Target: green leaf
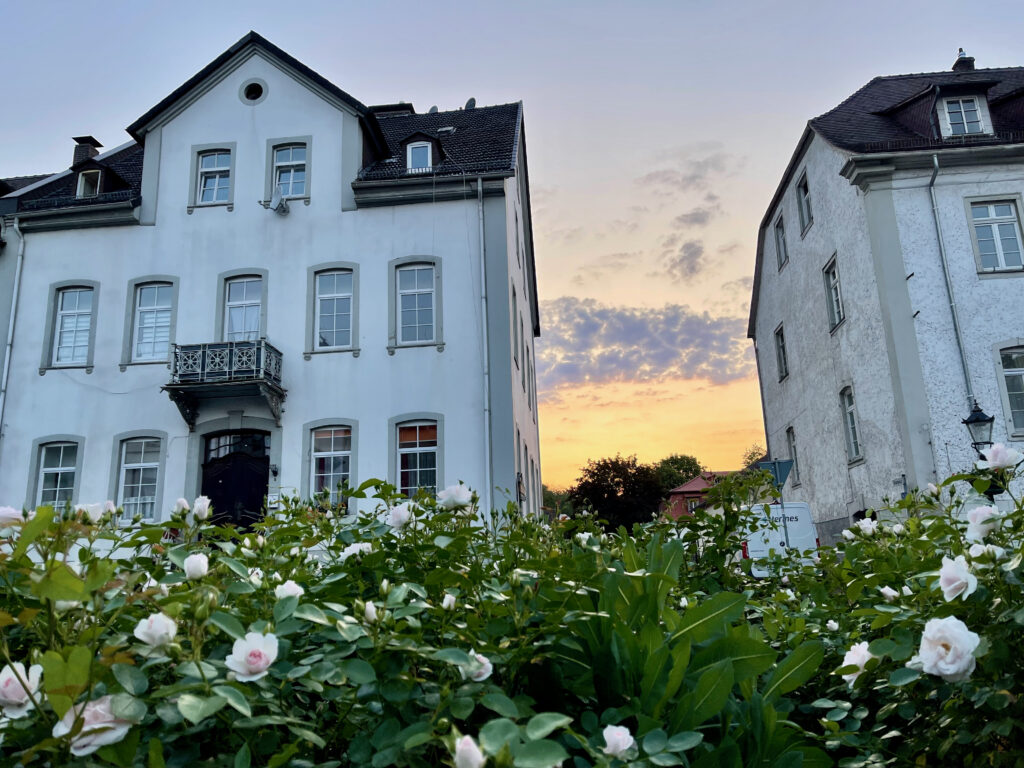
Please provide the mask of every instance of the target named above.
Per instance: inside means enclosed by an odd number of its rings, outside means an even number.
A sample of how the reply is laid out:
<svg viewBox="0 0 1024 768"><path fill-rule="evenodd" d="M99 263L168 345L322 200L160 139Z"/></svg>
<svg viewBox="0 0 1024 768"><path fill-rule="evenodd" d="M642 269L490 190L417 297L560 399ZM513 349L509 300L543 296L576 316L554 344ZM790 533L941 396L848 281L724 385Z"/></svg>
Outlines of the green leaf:
<svg viewBox="0 0 1024 768"><path fill-rule="evenodd" d="M115 717L119 719L137 723L142 721L146 714L147 709L144 702L126 693L116 693L111 698L111 710Z"/></svg>
<svg viewBox="0 0 1024 768"><path fill-rule="evenodd" d="M441 549L445 549L448 545L454 541L454 538L444 535L438 535L433 541L434 545Z"/></svg>
<svg viewBox="0 0 1024 768"><path fill-rule="evenodd" d="M42 578L31 586L32 592L40 598L55 601L84 601L88 596L84 581L64 562L55 561L50 564Z"/></svg>
<svg viewBox="0 0 1024 768"><path fill-rule="evenodd" d="M177 703L178 709L184 718L195 724L199 724L204 719L216 713L228 703L226 698L217 695L206 698L193 694L182 694Z"/></svg>
<svg viewBox="0 0 1024 768"><path fill-rule="evenodd" d="M121 741L100 748L96 754L107 761L123 768L129 768L133 765L140 738L139 729L133 727Z"/></svg>
<svg viewBox="0 0 1024 768"><path fill-rule="evenodd" d="M23 525L13 556L14 560L25 554L29 545L37 539L49 526L53 519L54 511L51 506L36 507L33 517Z"/></svg>
<svg viewBox="0 0 1024 768"><path fill-rule="evenodd" d="M475 710L475 703L473 699L466 697L460 697L452 700L450 706L450 710L453 717L457 719L464 720Z"/></svg>
<svg viewBox="0 0 1024 768"><path fill-rule="evenodd" d="M736 682L740 682L750 677L756 676L769 669L775 662L777 655L776 651L762 641L751 637L737 636L727 636L716 641L695 656L690 666L691 671L695 672L727 658L732 662Z"/></svg>
<svg viewBox="0 0 1024 768"><path fill-rule="evenodd" d="M116 679L127 692L134 695L138 695L143 693L148 689L149 681L145 673L140 670L136 667L128 664L119 663L113 665L112 670Z"/></svg>
<svg viewBox="0 0 1024 768"><path fill-rule="evenodd" d="M205 679L208 681L217 678L219 674L217 668L208 662L202 661L197 662L189 661L178 665L175 670L179 676L187 678Z"/></svg>
<svg viewBox="0 0 1024 768"><path fill-rule="evenodd" d="M671 737L666 744L665 749L674 752L681 752L693 748L702 742L703 738L703 734L699 732L689 731L685 731L676 734Z"/></svg>
<svg viewBox="0 0 1024 768"><path fill-rule="evenodd" d="M232 614L222 611L216 611L209 617L209 622L222 630L228 635L234 639L243 639L246 633L244 628L240 621Z"/></svg>
<svg viewBox="0 0 1024 768"><path fill-rule="evenodd" d="M653 755L663 751L667 743L667 735L664 730L659 728L649 732L644 737L642 743L644 752L649 755Z"/></svg>
<svg viewBox="0 0 1024 768"><path fill-rule="evenodd" d="M687 712L684 722L691 727L700 725L721 711L730 696L734 677L731 663L727 659L707 669L700 677L692 693L687 696L681 704Z"/></svg>
<svg viewBox="0 0 1024 768"><path fill-rule="evenodd" d="M463 666L469 664L469 657L467 653L461 649L451 648L446 648L436 651L432 656L433 659L455 665Z"/></svg>
<svg viewBox="0 0 1024 768"><path fill-rule="evenodd" d="M43 681L48 700L58 717L62 717L71 707L74 701L88 686L92 656L88 648L81 646L75 646L70 649L67 661L55 651L47 651L43 656L41 662L43 669Z"/></svg>
<svg viewBox="0 0 1024 768"><path fill-rule="evenodd" d="M692 643L699 643L707 640L724 629L727 624L740 618L746 601L743 595L724 592L719 592L694 608L688 609L681 619L678 631L672 636L672 641L684 634L688 636Z"/></svg>
<svg viewBox="0 0 1024 768"><path fill-rule="evenodd" d="M240 562L236 559L225 555L220 555L218 558L218 562L227 565L230 570L243 579L248 580L250 576L249 570Z"/></svg>
<svg viewBox="0 0 1024 768"><path fill-rule="evenodd" d="M780 662L767 681L763 693L764 698L768 701L772 701L779 696L794 690L812 677L814 673L821 664L824 657L824 646L819 640L810 640L803 643Z"/></svg>
<svg viewBox="0 0 1024 768"><path fill-rule="evenodd" d="M513 721L503 718L488 721L480 730L479 739L481 748L490 755L496 755L506 743L519 741L519 728Z"/></svg>
<svg viewBox="0 0 1024 768"><path fill-rule="evenodd" d="M163 752L162 742L157 738L153 738L149 740L148 749L148 755L147 768L166 768Z"/></svg>
<svg viewBox="0 0 1024 768"><path fill-rule="evenodd" d="M505 717L511 718L515 718L519 717L519 712L517 706L511 699L504 695L499 693L489 693L482 697L481 704L485 707Z"/></svg>
<svg viewBox="0 0 1024 768"><path fill-rule="evenodd" d="M212 687L213 694L221 697L238 712L247 717L251 717L252 713L250 704L245 694L236 688L228 685L221 685Z"/></svg>
<svg viewBox="0 0 1024 768"><path fill-rule="evenodd" d="M547 712L537 714L530 719L526 726L526 734L529 739L534 740L542 739L555 730L567 726L572 722L572 718L560 713Z"/></svg>
<svg viewBox="0 0 1024 768"><path fill-rule="evenodd" d="M305 603L297 606L293 615L298 618L322 625L332 625L334 622L326 616L326 614L317 606L309 603Z"/></svg>
<svg viewBox="0 0 1024 768"><path fill-rule="evenodd" d="M273 610L273 615L275 623L279 623L290 617L294 612L298 604L298 597L294 595L290 595L278 600L275 604Z"/></svg>
<svg viewBox="0 0 1024 768"><path fill-rule="evenodd" d="M561 765L569 756L561 744L554 741L544 739L527 743L516 752L514 762L515 768L550 768Z"/></svg>
<svg viewBox="0 0 1024 768"><path fill-rule="evenodd" d="M300 738L305 740L320 748L326 747L326 741L321 737L310 729L293 725L288 725L289 729L292 733Z"/></svg>
<svg viewBox="0 0 1024 768"><path fill-rule="evenodd" d="M920 678L921 672L915 669L905 667L894 670L889 677L889 684L895 687L906 685Z"/></svg>
<svg viewBox="0 0 1024 768"><path fill-rule="evenodd" d="M376 679L376 673L373 667L364 660L356 658L350 658L339 663L339 668L346 677L353 683L357 685L361 685L371 682Z"/></svg>
<svg viewBox="0 0 1024 768"><path fill-rule="evenodd" d="M236 753L232 768L250 768L251 764L251 753L248 744L243 744L240 750Z"/></svg>

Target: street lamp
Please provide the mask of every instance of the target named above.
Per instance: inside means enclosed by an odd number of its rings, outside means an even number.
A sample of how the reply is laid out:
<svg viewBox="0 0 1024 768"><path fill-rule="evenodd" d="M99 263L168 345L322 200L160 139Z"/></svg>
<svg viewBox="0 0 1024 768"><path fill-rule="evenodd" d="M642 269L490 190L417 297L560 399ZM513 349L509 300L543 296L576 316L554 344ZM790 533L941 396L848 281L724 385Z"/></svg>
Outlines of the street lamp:
<svg viewBox="0 0 1024 768"><path fill-rule="evenodd" d="M962 422L967 428L971 436L973 446L981 457L982 448L993 445L991 440L994 418L984 413L975 399L970 414Z"/></svg>

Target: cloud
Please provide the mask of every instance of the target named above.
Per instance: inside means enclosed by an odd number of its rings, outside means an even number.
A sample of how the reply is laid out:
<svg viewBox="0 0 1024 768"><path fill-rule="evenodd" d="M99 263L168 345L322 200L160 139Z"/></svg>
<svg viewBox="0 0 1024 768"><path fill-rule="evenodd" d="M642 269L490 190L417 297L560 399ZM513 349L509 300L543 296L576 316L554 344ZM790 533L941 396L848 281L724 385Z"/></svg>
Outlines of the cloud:
<svg viewBox="0 0 1024 768"><path fill-rule="evenodd" d="M713 207L699 207L678 215L672 221L672 227L680 229L693 226L706 226L717 213L717 206Z"/></svg>
<svg viewBox="0 0 1024 768"><path fill-rule="evenodd" d="M735 158L729 153L718 151L712 151L702 156L684 156L671 167L658 169L643 175L635 180L639 185L659 187L662 192L676 193L680 192L705 191L713 177L726 174L731 166L737 164Z"/></svg>
<svg viewBox="0 0 1024 768"><path fill-rule="evenodd" d="M753 277L746 276L723 283L720 289L724 292L729 293L743 294L747 298L753 289Z"/></svg>
<svg viewBox="0 0 1024 768"><path fill-rule="evenodd" d="M610 273L614 274L623 272L635 264L642 256L642 252L618 252L614 253L604 254L586 260L584 264L571 279L573 283L580 286L603 279Z"/></svg>
<svg viewBox="0 0 1024 768"><path fill-rule="evenodd" d="M733 253L740 249L743 245L738 241L733 241L729 243L721 246L717 248L717 252L724 255L728 255Z"/></svg>
<svg viewBox="0 0 1024 768"><path fill-rule="evenodd" d="M669 255L663 259L667 273L675 282L685 282L694 277L702 271L705 265L704 255L705 249L703 243L698 240L689 240L684 242L675 253Z"/></svg>
<svg viewBox="0 0 1024 768"><path fill-rule="evenodd" d="M706 379L716 384L723 384L750 376L753 369L751 348L745 336L746 319L738 316L716 317L674 304L656 308L611 306L587 299L563 297L541 303L542 335L537 342L537 372L542 401L558 400L557 388L568 385L631 381L655 382L666 379Z"/></svg>
<svg viewBox="0 0 1024 768"><path fill-rule="evenodd" d="M550 230L544 229L542 235L546 240L553 241L558 241L564 244L570 244L579 241L584 236L584 229L580 226L572 227Z"/></svg>

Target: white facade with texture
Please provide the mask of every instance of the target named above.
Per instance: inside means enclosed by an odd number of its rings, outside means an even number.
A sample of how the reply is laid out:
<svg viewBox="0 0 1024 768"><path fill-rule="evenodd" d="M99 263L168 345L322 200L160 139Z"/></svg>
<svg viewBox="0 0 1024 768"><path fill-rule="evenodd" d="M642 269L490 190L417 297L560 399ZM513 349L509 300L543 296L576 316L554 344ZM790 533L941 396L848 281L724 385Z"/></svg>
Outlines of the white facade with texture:
<svg viewBox="0 0 1024 768"><path fill-rule="evenodd" d="M810 121L761 224L749 332L756 349L769 455L796 461L783 498L810 502L824 542L832 540L854 515L969 467L977 457L963 423L975 401L994 418L993 441L1024 449L1024 239L1021 226L1024 194L1024 68L975 70L972 59L961 58L950 72L876 78L829 113Z"/></svg>
<svg viewBox="0 0 1024 768"><path fill-rule="evenodd" d="M130 126L128 144L98 155L92 137L79 137L72 168L0 198L6 244L0 259L21 262L9 381L3 404L0 444L0 499L15 505L113 500L132 514L161 519L179 498L207 494L223 519L244 522L257 515L265 497L338 493L338 485L379 477L410 495L463 481L479 492L484 510L517 499L517 485L527 511L539 508L540 480L533 341L539 333L522 104L417 114L409 104L367 107L252 32Z"/></svg>

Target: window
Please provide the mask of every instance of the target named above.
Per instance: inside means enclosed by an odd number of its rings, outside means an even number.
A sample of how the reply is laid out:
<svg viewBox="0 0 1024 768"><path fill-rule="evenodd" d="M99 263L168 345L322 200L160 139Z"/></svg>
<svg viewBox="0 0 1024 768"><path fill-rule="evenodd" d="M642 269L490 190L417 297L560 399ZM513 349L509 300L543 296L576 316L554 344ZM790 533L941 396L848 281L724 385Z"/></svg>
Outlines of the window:
<svg viewBox="0 0 1024 768"><path fill-rule="evenodd" d="M823 271L825 289L830 326L830 330L834 329L843 321L845 316L844 312L836 257L833 257Z"/></svg>
<svg viewBox="0 0 1024 768"><path fill-rule="evenodd" d="M306 146L302 143L274 148L274 189L284 197L304 197L306 193Z"/></svg>
<svg viewBox="0 0 1024 768"><path fill-rule="evenodd" d="M788 377L788 363L783 326L781 324L775 331L775 341L779 382Z"/></svg>
<svg viewBox="0 0 1024 768"><path fill-rule="evenodd" d="M974 244L982 271L1013 270L1022 270L1021 234L1017 204L1012 200L970 202Z"/></svg>
<svg viewBox="0 0 1024 768"><path fill-rule="evenodd" d="M779 271L788 261L788 251L786 246L784 224L781 215L775 224L774 231L778 265Z"/></svg>
<svg viewBox="0 0 1024 768"><path fill-rule="evenodd" d="M261 337L261 326L263 279L257 276L248 276L226 280L225 288L224 341L255 341Z"/></svg>
<svg viewBox="0 0 1024 768"><path fill-rule="evenodd" d="M347 348L352 346L353 274L351 270L333 270L316 274L316 349Z"/></svg>
<svg viewBox="0 0 1024 768"><path fill-rule="evenodd" d="M36 505L48 505L59 507L73 502L78 464L78 444L71 442L59 442L40 446L38 487L39 493Z"/></svg>
<svg viewBox="0 0 1024 768"><path fill-rule="evenodd" d="M144 519L154 519L156 514L158 479L160 468L161 440L157 438L138 438L123 441L120 459L120 479L118 501L123 511L123 520L128 523L137 515Z"/></svg>
<svg viewBox="0 0 1024 768"><path fill-rule="evenodd" d="M132 361L158 361L167 359L171 333L171 323L173 304L173 286L168 283L155 283L137 286L135 294Z"/></svg>
<svg viewBox="0 0 1024 768"><path fill-rule="evenodd" d="M398 268L397 297L399 312L399 343L403 344L434 341L434 270L432 265L417 264Z"/></svg>
<svg viewBox="0 0 1024 768"><path fill-rule="evenodd" d="M437 482L438 424L433 421L416 421L397 424L398 490L410 498L420 489L432 494L436 492Z"/></svg>
<svg viewBox="0 0 1024 768"><path fill-rule="evenodd" d="M410 173L424 173L430 171L432 164L432 148L430 142L417 142L407 145L407 168Z"/></svg>
<svg viewBox="0 0 1024 768"><path fill-rule="evenodd" d="M862 457L855 409L854 398L851 386L842 390L840 394L848 456L851 462Z"/></svg>
<svg viewBox="0 0 1024 768"><path fill-rule="evenodd" d="M999 355L1002 377L1003 393L1010 435L1024 435L1024 347L999 349Z"/></svg>
<svg viewBox="0 0 1024 768"><path fill-rule="evenodd" d="M522 353L523 351L522 359L525 360L526 352L525 329L521 313L519 317L520 331L520 339L522 346ZM526 375L525 372L525 366L521 366L521 384L525 392Z"/></svg>
<svg viewBox="0 0 1024 768"><path fill-rule="evenodd" d="M101 172L97 170L83 171L79 173L76 195L77 198L84 198L93 197L99 194Z"/></svg>
<svg viewBox="0 0 1024 768"><path fill-rule="evenodd" d="M352 445L352 428L348 426L334 426L312 430L311 490L314 495L325 491L329 493L331 504L344 501L340 488L349 485L351 467Z"/></svg>
<svg viewBox="0 0 1024 768"><path fill-rule="evenodd" d="M93 292L92 288L75 287L59 290L57 294L56 336L54 341L52 362L54 366L73 365L84 365L88 362L92 336Z"/></svg>
<svg viewBox="0 0 1024 768"><path fill-rule="evenodd" d="M798 486L801 482L800 478L799 465L797 455L795 432L793 426L786 429L786 439L789 459L793 462L790 476L792 482L792 486Z"/></svg>
<svg viewBox="0 0 1024 768"><path fill-rule="evenodd" d="M802 232L806 231L813 221L808 181L805 172L801 177L797 184L797 199L800 222Z"/></svg>
<svg viewBox="0 0 1024 768"><path fill-rule="evenodd" d="M199 171L197 195L197 204L228 203L230 198L231 153L226 151L203 152L199 156Z"/></svg>
<svg viewBox="0 0 1024 768"><path fill-rule="evenodd" d="M947 98L945 101L946 115L949 123L950 135L957 136L971 134L978 134L986 132L982 115L979 108L978 100L973 97L968 98Z"/></svg>
<svg viewBox="0 0 1024 768"><path fill-rule="evenodd" d="M517 309L517 296L515 287L513 285L512 292L513 332L514 336L513 351L514 362L518 368L520 364L520 327L516 322L516 318L518 314Z"/></svg>

